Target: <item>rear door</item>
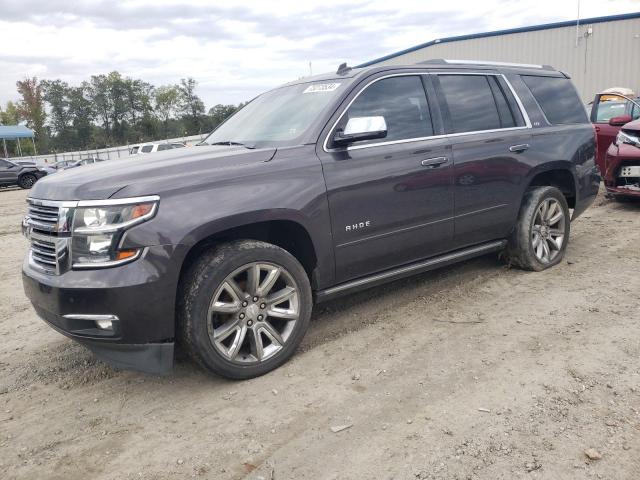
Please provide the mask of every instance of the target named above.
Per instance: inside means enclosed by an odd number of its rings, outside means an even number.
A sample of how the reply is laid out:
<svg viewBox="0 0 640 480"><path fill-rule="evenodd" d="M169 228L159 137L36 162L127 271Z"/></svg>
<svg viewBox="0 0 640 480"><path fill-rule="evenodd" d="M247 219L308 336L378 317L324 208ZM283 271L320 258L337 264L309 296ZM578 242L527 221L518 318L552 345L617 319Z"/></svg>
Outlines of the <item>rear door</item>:
<svg viewBox="0 0 640 480"><path fill-rule="evenodd" d="M453 201L451 148L443 135L437 107L427 100L424 87L425 75L403 74L377 78L356 92L348 107L329 124L334 126L325 135L328 142L318 148L318 154L322 162L331 214L336 264L336 275L339 282L415 261L450 249L453 236ZM343 128L350 117L384 116L388 132L386 138L357 142L346 148L334 148L330 141L336 130Z"/></svg>
<svg viewBox="0 0 640 480"><path fill-rule="evenodd" d="M522 183L529 169L525 160L531 137L528 121L515 98L510 86L501 74L454 73L444 72L434 75L434 81L444 116L447 133L453 148L455 195L455 247L459 248L507 236L520 205Z"/></svg>

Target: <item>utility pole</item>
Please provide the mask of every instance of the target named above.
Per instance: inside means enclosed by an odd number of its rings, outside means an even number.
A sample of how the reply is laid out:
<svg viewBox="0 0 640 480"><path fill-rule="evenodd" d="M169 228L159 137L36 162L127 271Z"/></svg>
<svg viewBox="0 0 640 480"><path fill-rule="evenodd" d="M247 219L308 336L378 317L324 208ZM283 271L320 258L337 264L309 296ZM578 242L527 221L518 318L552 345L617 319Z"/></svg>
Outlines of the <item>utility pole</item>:
<svg viewBox="0 0 640 480"><path fill-rule="evenodd" d="M578 47L579 45L579 38L580 34L579 30L580 22L580 0L578 0L577 4L577 11L576 30L576 35L575 46Z"/></svg>

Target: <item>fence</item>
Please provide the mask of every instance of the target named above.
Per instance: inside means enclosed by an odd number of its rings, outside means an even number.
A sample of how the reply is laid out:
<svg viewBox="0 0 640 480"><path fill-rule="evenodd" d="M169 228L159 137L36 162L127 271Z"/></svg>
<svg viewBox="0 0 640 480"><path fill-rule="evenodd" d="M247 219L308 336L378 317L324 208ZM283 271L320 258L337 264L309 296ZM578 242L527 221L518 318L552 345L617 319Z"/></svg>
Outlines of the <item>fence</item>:
<svg viewBox="0 0 640 480"><path fill-rule="evenodd" d="M13 157L14 160L32 160L39 166L51 165L57 162L67 160L78 160L90 157L94 157L107 160L129 157L129 151L131 144L122 146L99 149L38 155L17 157ZM188 145L197 143L204 139L207 134L198 135L148 142L143 142L139 144L181 142L187 143Z"/></svg>

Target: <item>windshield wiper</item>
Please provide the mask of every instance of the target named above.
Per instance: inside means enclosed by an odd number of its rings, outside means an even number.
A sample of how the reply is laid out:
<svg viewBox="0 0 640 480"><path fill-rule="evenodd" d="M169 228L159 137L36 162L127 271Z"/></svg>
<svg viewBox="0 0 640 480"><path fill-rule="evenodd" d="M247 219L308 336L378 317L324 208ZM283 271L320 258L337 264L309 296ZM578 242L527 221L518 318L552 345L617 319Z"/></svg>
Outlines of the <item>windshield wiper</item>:
<svg viewBox="0 0 640 480"><path fill-rule="evenodd" d="M250 149L254 149L256 147L253 145L248 145L240 142L232 141L218 141L220 142L216 142L209 144L217 146L219 145L228 146L243 146L246 148Z"/></svg>

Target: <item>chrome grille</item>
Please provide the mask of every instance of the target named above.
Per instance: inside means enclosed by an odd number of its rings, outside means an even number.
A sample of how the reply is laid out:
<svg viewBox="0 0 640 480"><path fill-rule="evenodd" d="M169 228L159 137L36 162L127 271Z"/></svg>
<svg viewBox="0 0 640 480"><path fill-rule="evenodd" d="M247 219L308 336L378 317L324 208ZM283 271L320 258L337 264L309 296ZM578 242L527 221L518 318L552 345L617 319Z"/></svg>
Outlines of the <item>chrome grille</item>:
<svg viewBox="0 0 640 480"><path fill-rule="evenodd" d="M72 215L72 203L32 199L27 199L28 207L27 214L23 222L23 229L30 241L29 262L35 268L47 274L62 274L68 267L68 253L70 241L70 227Z"/></svg>
<svg viewBox="0 0 640 480"><path fill-rule="evenodd" d="M29 203L27 216L29 217L31 226L36 230L40 230L48 232L52 232L57 231L58 220L59 216L59 206L39 205L28 199Z"/></svg>
<svg viewBox="0 0 640 480"><path fill-rule="evenodd" d="M57 273L58 271L58 258L55 239L47 239L40 236L33 236L32 233L31 244L31 258L34 263L49 271Z"/></svg>

